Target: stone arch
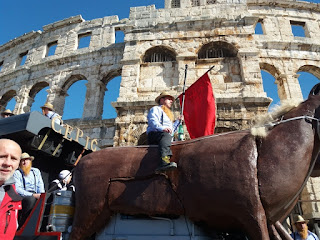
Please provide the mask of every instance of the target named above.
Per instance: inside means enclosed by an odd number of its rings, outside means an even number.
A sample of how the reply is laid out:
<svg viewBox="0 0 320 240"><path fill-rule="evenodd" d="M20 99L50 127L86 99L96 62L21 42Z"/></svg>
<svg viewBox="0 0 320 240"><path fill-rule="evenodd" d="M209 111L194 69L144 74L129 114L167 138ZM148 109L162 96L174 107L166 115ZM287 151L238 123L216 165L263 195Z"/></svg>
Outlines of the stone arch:
<svg viewBox="0 0 320 240"><path fill-rule="evenodd" d="M140 65L140 73L138 86L138 90L141 95L143 95L147 92L154 91L157 89L157 91L161 91L166 90L170 88L179 84L178 65L176 59L177 53L172 49L166 46L161 45L152 47L147 50L142 58L143 61Z"/></svg>
<svg viewBox="0 0 320 240"><path fill-rule="evenodd" d="M38 92L42 90L44 88L49 86L50 85L46 82L39 82L32 86L31 90L30 88L29 96L30 98L34 98Z"/></svg>
<svg viewBox="0 0 320 240"><path fill-rule="evenodd" d="M67 79L62 86L61 89L66 92L70 87L71 85L80 80L87 80L87 79L84 75L80 74L74 74L67 78Z"/></svg>
<svg viewBox="0 0 320 240"><path fill-rule="evenodd" d="M198 48L197 53L196 66L198 70L197 75L200 77L203 73L203 69L210 69L211 65L216 65L214 76L216 83L223 84L228 83L243 82L241 71L241 67L239 59L237 56L238 52L237 48L232 44L225 41L213 41L215 42L210 42L203 45Z"/></svg>
<svg viewBox="0 0 320 240"><path fill-rule="evenodd" d="M206 44L202 46L198 52L198 59L218 58L226 58L237 57L238 50L237 49L234 45L227 42L221 41L214 41L216 42L211 42Z"/></svg>
<svg viewBox="0 0 320 240"><path fill-rule="evenodd" d="M277 101L282 100L286 98L286 93L285 95L286 90L284 84L285 78L281 74L279 69L278 69L273 65L268 63L263 62L259 63L260 69L259 70L264 71L271 75L274 79L274 84L276 84L275 88L274 85L270 84L270 81L264 81L267 79L262 79L262 82L264 90L267 94L267 96L273 99L272 103L270 104L272 105L277 103ZM268 80L270 76L264 75L261 71L261 77L266 76Z"/></svg>
<svg viewBox="0 0 320 240"><path fill-rule="evenodd" d="M120 80L115 78L121 77L121 69L115 69L113 70L108 72L102 79L102 86L100 87L104 88L103 94L102 95L102 99L99 101L104 104L100 107L102 107L102 115L101 113L102 119L106 119L110 118L109 113L114 111L111 103L113 100L110 101L110 98L112 94L108 94L109 89L110 85L108 85L109 83L113 85L114 85L115 82L111 82L114 81ZM117 114L118 114L117 109L115 109L116 113ZM107 101L109 102L105 102L105 100ZM107 114L105 113L110 112ZM122 79L123 78L119 79L122 80ZM119 91L121 90L119 89L118 89ZM109 104L110 102L110 106Z"/></svg>
<svg viewBox="0 0 320 240"><path fill-rule="evenodd" d="M143 57L143 62L147 63L148 62L168 62L176 61L176 55L175 51L165 46L156 46L151 48L146 51Z"/></svg>
<svg viewBox="0 0 320 240"><path fill-rule="evenodd" d="M300 66L297 71L294 75L298 80L298 81L300 88L301 93L304 99L306 99L308 96L310 92L310 91L314 85L319 83L320 79L320 67L313 65L302 65L304 66Z"/></svg>
<svg viewBox="0 0 320 240"><path fill-rule="evenodd" d="M87 90L88 78L81 74L74 74L70 76L69 76L62 86L61 89L57 89L57 95L60 95L60 111L63 116L63 119L80 118L83 116L84 108L86 101ZM80 117L78 116L70 116L70 112L71 102L75 103L77 104L77 108L78 110L82 110ZM80 92L85 95L75 95L74 89L70 89L74 84L75 88L76 86ZM79 85L75 86L74 83L78 83L82 85L79 86ZM72 92L73 90L73 94L69 96L71 90ZM82 80L86 82L84 83L78 81L83 81ZM76 97L76 102L74 102L74 101ZM69 95L68 93L69 90Z"/></svg>
<svg viewBox="0 0 320 240"><path fill-rule="evenodd" d="M35 101L35 98L38 93L43 89L50 86L49 83L45 82L44 80L33 85L30 90L28 95L27 104L28 105L24 106L24 110L25 112L29 112L30 111L32 106ZM45 101L46 102L47 98Z"/></svg>
<svg viewBox="0 0 320 240"><path fill-rule="evenodd" d="M4 94L2 96L0 100L0 109L1 111L4 110L5 107L8 102L17 95L16 91L14 90L10 90L8 91Z"/></svg>
<svg viewBox="0 0 320 240"><path fill-rule="evenodd" d="M300 67L299 68L296 73L301 72L307 72L312 74L320 80L320 68L316 66L312 65L304 65Z"/></svg>
<svg viewBox="0 0 320 240"><path fill-rule="evenodd" d="M260 65L260 69L265 71L269 73L274 77L275 77L275 80L279 75L280 77L280 71L274 66L268 63L263 62L258 65Z"/></svg>
<svg viewBox="0 0 320 240"><path fill-rule="evenodd" d="M114 78L120 76L121 76L121 68L119 69L117 69L110 71L103 76L102 81L103 84L107 85L109 81L110 81Z"/></svg>

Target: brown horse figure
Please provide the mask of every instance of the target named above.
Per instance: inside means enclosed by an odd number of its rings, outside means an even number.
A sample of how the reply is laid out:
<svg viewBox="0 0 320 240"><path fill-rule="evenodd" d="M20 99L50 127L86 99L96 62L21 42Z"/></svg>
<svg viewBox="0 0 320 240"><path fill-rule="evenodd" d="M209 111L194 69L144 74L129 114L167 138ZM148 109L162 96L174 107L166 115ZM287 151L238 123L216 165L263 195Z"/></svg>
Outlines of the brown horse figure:
<svg viewBox="0 0 320 240"><path fill-rule="evenodd" d="M312 169L319 150L319 140L317 132L318 120L320 116L320 98L319 94L320 84L317 84L311 91L308 99L284 115L280 122L273 126L266 137L255 137L248 131L239 131L203 137L183 142L175 142L172 146L173 156L172 161L178 162L178 169L164 174L154 174L158 161L158 151L156 146L117 147L104 149L90 154L81 159L74 173L76 190L76 207L71 239L76 240L89 236L103 228L114 213L157 215L184 215L194 222L199 222L216 229L242 229L252 239L262 240L275 239L290 239L279 223L280 219L290 212Z"/></svg>

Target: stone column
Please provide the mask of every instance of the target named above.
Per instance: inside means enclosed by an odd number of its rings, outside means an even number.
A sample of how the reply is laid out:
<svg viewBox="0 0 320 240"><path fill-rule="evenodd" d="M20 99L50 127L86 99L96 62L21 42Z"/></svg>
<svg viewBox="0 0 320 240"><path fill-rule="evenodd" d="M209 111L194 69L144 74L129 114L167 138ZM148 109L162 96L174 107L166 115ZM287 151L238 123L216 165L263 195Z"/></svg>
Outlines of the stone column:
<svg viewBox="0 0 320 240"><path fill-rule="evenodd" d="M303 213L304 216L308 219L319 219L320 217L320 201L319 203L320 196L319 191L320 181L319 177L310 177L300 196L301 202L301 206Z"/></svg>
<svg viewBox="0 0 320 240"><path fill-rule="evenodd" d="M191 0L180 0L180 7L182 8L191 7Z"/></svg>
<svg viewBox="0 0 320 240"><path fill-rule="evenodd" d="M14 111L15 114L22 114L30 111L33 101L34 103L34 98L29 97L30 88L28 90L26 86L22 86L18 93L18 95L14 97L16 101L16 103Z"/></svg>
<svg viewBox="0 0 320 240"><path fill-rule="evenodd" d="M87 89L82 118L87 120L94 119L100 119L102 118L103 108L103 101L106 88L105 84L100 81L97 79L88 79L88 81L86 84Z"/></svg>
<svg viewBox="0 0 320 240"><path fill-rule="evenodd" d="M113 43L115 43L115 39L116 29L111 25L115 22L117 22L119 21L118 16L110 16L108 17L104 17L101 31L99 38L100 38L100 46L103 47L108 46Z"/></svg>
<svg viewBox="0 0 320 240"><path fill-rule="evenodd" d="M280 33L281 41L285 40L290 41L294 40L293 39L293 35L290 23L290 18L286 17L278 16L280 17L276 17L277 25L278 25L277 29L279 29Z"/></svg>
<svg viewBox="0 0 320 240"><path fill-rule="evenodd" d="M49 102L53 104L55 112L62 116L63 114L64 107L65 103L65 99L68 95L66 91L63 89L59 87L55 86L47 90L48 93L47 98L47 102Z"/></svg>
<svg viewBox="0 0 320 240"><path fill-rule="evenodd" d="M116 129L114 137L114 146L131 146L139 144L146 144L146 137L147 137L145 132L147 127L147 115L150 108L154 105L154 101L137 101L132 103L124 102L118 102L111 104L117 109L118 115L115 121Z"/></svg>
<svg viewBox="0 0 320 240"><path fill-rule="evenodd" d="M299 82L298 80L299 74L282 74L278 76L276 76L276 82L278 86L278 94L281 101L288 99L303 100L303 98Z"/></svg>
<svg viewBox="0 0 320 240"><path fill-rule="evenodd" d="M202 6L206 5L206 0L200 0L200 6Z"/></svg>
<svg viewBox="0 0 320 240"><path fill-rule="evenodd" d="M184 82L185 76L185 70L187 64L187 72L186 85L189 86L195 82L201 75L197 74L196 66L195 64L196 58L192 59L187 59L187 58L183 56L178 56L180 57L177 57L178 68L179 80L179 86L176 87L177 93L178 94L182 93L183 89Z"/></svg>
<svg viewBox="0 0 320 240"><path fill-rule="evenodd" d="M165 0L165 4L164 7L165 9L170 8L171 8L171 0Z"/></svg>
<svg viewBox="0 0 320 240"><path fill-rule="evenodd" d="M129 102L138 99L138 91L137 93L138 84L140 76L140 64L135 61L132 63L125 63L125 64L122 68L122 75L121 73L122 78L120 88L118 101L122 102L129 101Z"/></svg>
<svg viewBox="0 0 320 240"><path fill-rule="evenodd" d="M319 39L320 35L320 28L318 22L312 21L308 21L307 24L308 28L308 32L305 34L309 37L313 39Z"/></svg>
<svg viewBox="0 0 320 240"><path fill-rule="evenodd" d="M259 63L258 52L252 51L250 52L239 52L238 54L241 72L241 74L242 80L244 84L244 88L242 93L243 97L255 97L260 94L259 93L263 94L264 93L263 89L262 80Z"/></svg>
<svg viewBox="0 0 320 240"><path fill-rule="evenodd" d="M276 39L281 39L281 36L280 31L278 27L278 18L276 17L269 16L263 19L263 21L264 31L265 29L264 36L262 37L269 39L273 41Z"/></svg>

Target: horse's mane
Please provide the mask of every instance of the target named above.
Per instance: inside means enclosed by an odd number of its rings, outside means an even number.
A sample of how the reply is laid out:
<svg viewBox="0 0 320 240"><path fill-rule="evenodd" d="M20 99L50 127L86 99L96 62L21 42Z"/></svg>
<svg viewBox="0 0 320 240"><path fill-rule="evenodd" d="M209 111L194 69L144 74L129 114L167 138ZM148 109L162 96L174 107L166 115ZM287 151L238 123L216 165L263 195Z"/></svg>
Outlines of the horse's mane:
<svg viewBox="0 0 320 240"><path fill-rule="evenodd" d="M259 116L255 119L255 123L253 127L251 129L251 134L255 136L266 137L268 133L268 129L271 124L271 123L275 121L288 112L299 105L302 101L297 99L288 99L290 100L285 100L281 102L281 104L276 105L271 108L270 112L267 113Z"/></svg>

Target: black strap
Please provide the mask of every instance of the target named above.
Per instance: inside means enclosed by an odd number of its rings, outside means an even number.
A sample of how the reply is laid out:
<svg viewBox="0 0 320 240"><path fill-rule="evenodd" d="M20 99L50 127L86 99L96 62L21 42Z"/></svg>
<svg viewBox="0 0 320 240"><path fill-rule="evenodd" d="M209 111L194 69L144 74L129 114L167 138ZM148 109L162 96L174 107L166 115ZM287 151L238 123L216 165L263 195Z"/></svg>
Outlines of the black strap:
<svg viewBox="0 0 320 240"><path fill-rule="evenodd" d="M19 169L20 173L21 173L23 182L24 190L26 190L26 186L23 172L21 169ZM33 174L34 178L35 192L37 188L35 187L37 187L36 184L36 177L34 172L32 168L31 170Z"/></svg>
<svg viewBox="0 0 320 240"><path fill-rule="evenodd" d="M48 118L51 119L58 113L54 113L51 115L52 116Z"/></svg>
<svg viewBox="0 0 320 240"><path fill-rule="evenodd" d="M311 236L316 240L317 240L315 236L313 235L315 234L310 233ZM296 240L296 233L298 232L294 232L294 240ZM309 234L309 233L308 232L308 234Z"/></svg>
<svg viewBox="0 0 320 240"><path fill-rule="evenodd" d="M164 113L162 109L161 123L162 127L163 125L163 115Z"/></svg>
<svg viewBox="0 0 320 240"><path fill-rule="evenodd" d="M315 240L317 240L315 236L314 235L313 233L312 235Z"/></svg>
<svg viewBox="0 0 320 240"><path fill-rule="evenodd" d="M20 168L19 171L21 173L23 182L24 190L26 190L25 181L23 172Z"/></svg>

